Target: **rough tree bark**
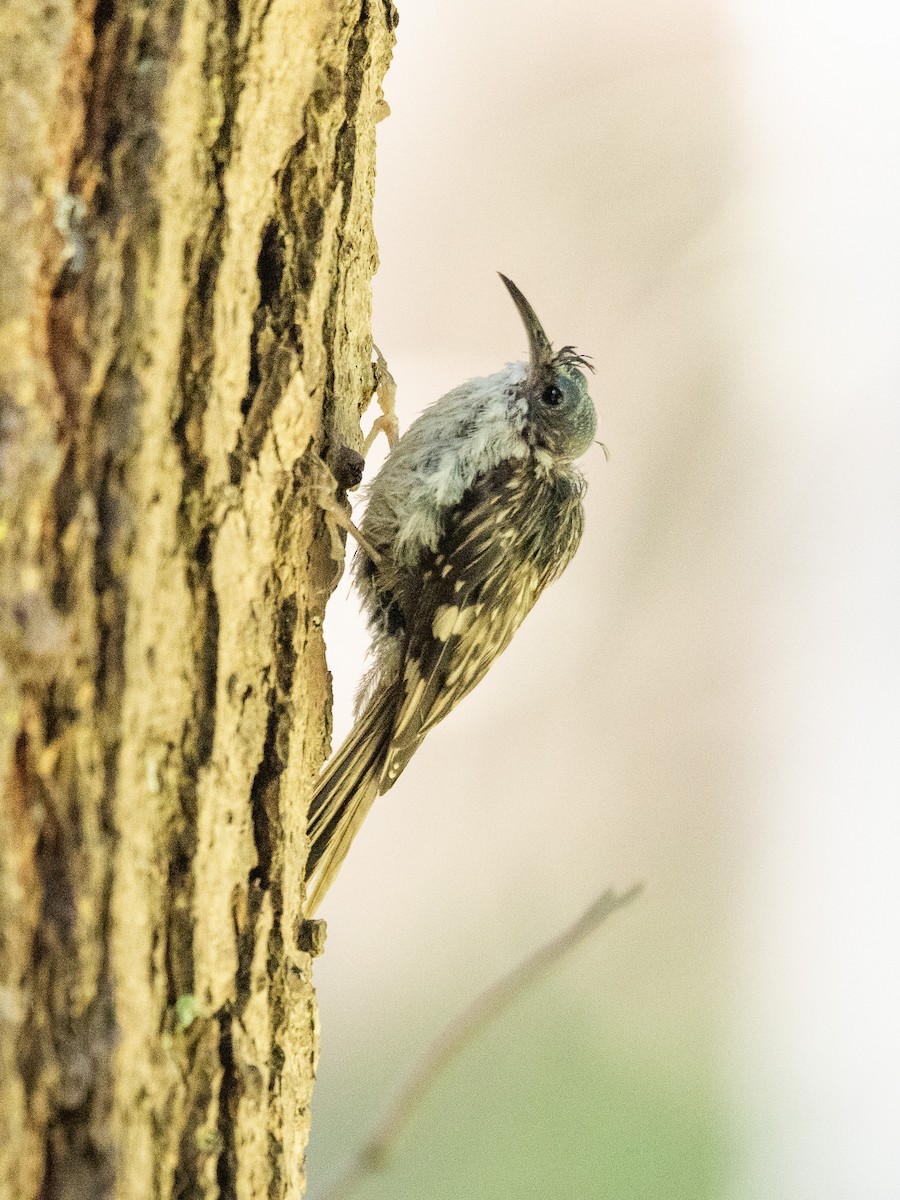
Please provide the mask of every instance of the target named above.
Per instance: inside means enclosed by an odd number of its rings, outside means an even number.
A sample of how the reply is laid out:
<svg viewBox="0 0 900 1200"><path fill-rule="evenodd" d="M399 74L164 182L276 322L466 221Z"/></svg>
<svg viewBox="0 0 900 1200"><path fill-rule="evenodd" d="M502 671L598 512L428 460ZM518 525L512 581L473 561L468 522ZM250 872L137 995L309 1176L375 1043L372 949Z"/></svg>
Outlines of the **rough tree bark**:
<svg viewBox="0 0 900 1200"><path fill-rule="evenodd" d="M396 17L391 0L3 0L0 21L0 456L0 651L0 765L0 1196L14 1198L275 1197L300 1195L316 1052L316 1015L302 883L306 797L328 742L329 684L320 621L336 567L316 496L295 466L310 445L330 461L341 444L359 445L359 414L371 395L370 282L377 260L371 224L375 130Z"/></svg>

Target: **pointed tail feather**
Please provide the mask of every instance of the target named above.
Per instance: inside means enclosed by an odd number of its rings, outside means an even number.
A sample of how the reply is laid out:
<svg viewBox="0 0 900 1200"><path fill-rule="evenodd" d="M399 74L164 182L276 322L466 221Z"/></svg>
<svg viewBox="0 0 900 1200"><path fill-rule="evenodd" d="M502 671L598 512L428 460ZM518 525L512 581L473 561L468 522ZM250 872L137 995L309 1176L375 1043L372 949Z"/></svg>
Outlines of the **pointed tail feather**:
<svg viewBox="0 0 900 1200"><path fill-rule="evenodd" d="M307 916L313 915L336 875L358 830L379 792L380 778L393 727L398 689L396 685L375 696L321 776L310 807L308 829L310 848L306 866Z"/></svg>

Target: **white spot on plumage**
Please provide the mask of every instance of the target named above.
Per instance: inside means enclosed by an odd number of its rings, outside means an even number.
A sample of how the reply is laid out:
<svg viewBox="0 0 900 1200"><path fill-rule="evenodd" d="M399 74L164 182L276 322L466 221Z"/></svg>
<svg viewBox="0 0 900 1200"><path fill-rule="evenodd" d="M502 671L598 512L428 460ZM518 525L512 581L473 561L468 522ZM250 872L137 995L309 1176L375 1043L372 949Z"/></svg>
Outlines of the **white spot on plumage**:
<svg viewBox="0 0 900 1200"><path fill-rule="evenodd" d="M458 606L454 605L440 605L436 611L432 623L432 634L437 640L445 642L452 636L460 636L471 626L481 609L481 605Z"/></svg>
<svg viewBox="0 0 900 1200"><path fill-rule="evenodd" d="M446 641L453 634L455 623L459 616L460 610L457 606L443 605L436 610L432 625L432 635L440 641Z"/></svg>
<svg viewBox="0 0 900 1200"><path fill-rule="evenodd" d="M547 450L540 448L535 448L534 453L534 459L539 469L542 474L550 474L554 468L555 464L553 456Z"/></svg>
<svg viewBox="0 0 900 1200"><path fill-rule="evenodd" d="M420 704L426 690L426 683L424 679L418 678L418 682L405 698L403 707L405 715L397 725L394 731L394 738L401 736L414 718L416 718Z"/></svg>

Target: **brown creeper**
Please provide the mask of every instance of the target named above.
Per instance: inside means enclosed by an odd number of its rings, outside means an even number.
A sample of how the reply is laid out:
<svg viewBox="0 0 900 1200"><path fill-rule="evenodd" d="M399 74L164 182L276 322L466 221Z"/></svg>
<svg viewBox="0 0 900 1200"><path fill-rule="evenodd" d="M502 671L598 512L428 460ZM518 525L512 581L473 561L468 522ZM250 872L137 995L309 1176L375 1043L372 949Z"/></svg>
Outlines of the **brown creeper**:
<svg viewBox="0 0 900 1200"><path fill-rule="evenodd" d="M574 554L582 534L584 479L573 463L593 442L597 419L582 370L590 364L570 346L554 352L530 304L512 281L501 275L525 324L531 359L461 385L427 408L397 443L371 485L353 571L368 617L372 638L372 664L358 696L356 724L319 779L309 813L308 913L312 915L331 883L374 799L393 785L428 732L477 684L506 646L544 588L562 573Z"/></svg>

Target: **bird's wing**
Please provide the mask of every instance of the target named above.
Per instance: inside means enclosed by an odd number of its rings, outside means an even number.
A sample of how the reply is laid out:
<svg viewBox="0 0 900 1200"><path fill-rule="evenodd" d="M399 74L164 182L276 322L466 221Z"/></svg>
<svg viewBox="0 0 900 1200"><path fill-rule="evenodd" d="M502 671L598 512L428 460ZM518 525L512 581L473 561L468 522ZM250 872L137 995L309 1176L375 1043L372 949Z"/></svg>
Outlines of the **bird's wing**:
<svg viewBox="0 0 900 1200"><path fill-rule="evenodd" d="M544 588L564 569L579 544L583 523L579 486L560 487L536 483L531 472L512 469L507 465L483 477L469 490L447 522L445 534L433 557L423 564L422 587L408 623L408 637L402 669L402 693L381 777L381 791L387 790L401 773L426 734L477 684L508 643ZM539 487L539 492L525 495L522 488Z"/></svg>

